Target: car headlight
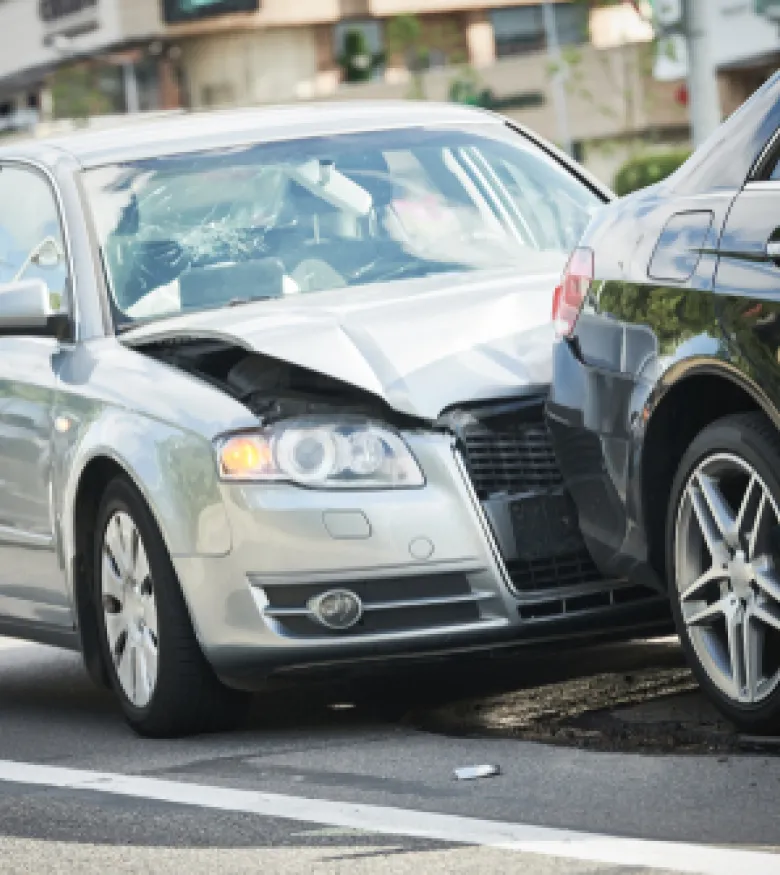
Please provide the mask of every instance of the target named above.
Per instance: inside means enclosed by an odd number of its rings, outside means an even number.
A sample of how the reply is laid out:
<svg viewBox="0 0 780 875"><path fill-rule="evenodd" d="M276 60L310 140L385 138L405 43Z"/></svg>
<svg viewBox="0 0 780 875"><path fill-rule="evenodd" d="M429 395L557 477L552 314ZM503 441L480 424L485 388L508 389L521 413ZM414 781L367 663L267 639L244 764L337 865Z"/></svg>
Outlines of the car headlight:
<svg viewBox="0 0 780 875"><path fill-rule="evenodd" d="M314 488L410 488L424 485L424 477L416 460L400 435L387 427L368 422L298 420L280 422L255 431L227 436L216 442L220 475L224 480L241 481L290 482Z"/></svg>

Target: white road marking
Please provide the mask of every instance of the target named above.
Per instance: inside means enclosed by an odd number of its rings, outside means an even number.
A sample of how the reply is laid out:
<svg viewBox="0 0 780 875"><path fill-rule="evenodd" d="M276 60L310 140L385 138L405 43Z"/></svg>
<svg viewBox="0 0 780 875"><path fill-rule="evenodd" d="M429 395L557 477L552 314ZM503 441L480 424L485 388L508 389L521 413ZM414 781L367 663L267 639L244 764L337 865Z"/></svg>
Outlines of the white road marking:
<svg viewBox="0 0 780 875"><path fill-rule="evenodd" d="M0 760L0 782L112 794L119 796L256 815L380 834L428 839L460 844L477 845L552 857L616 865L655 868L702 875L732 875L743 872L752 875L780 875L780 854L680 843L625 838L560 829L509 823L365 804L356 804L118 774Z"/></svg>
<svg viewBox="0 0 780 875"><path fill-rule="evenodd" d="M0 637L0 650L15 649L40 646L28 641L19 639L12 638Z"/></svg>

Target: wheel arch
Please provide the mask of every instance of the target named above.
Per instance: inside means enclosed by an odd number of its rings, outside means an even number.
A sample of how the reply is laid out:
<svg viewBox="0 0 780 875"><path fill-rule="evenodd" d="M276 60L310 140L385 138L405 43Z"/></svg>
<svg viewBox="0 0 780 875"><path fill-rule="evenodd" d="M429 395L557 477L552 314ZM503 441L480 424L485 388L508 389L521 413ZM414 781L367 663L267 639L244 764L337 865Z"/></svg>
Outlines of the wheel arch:
<svg viewBox="0 0 780 875"><path fill-rule="evenodd" d="M85 663L90 676L98 683L105 684L108 679L102 659L97 621L93 560L96 517L102 497L108 484L118 476L125 478L136 490L144 502L157 526L169 555L224 555L232 549L232 537L220 491L217 487L217 471L209 444L204 438L140 418L123 416L118 422L111 414L82 435L68 469L62 473L63 483L60 495L60 536L67 581ZM209 480L207 471L214 473Z"/></svg>
<svg viewBox="0 0 780 875"><path fill-rule="evenodd" d="M647 541L649 562L662 579L666 580L665 531L668 500L673 480L682 457L698 433L713 422L728 415L753 411L762 412L780 429L780 414L767 395L741 371L727 362L707 360L696 362L679 362L666 372L642 410L645 426L641 451L640 475L641 505Z"/></svg>

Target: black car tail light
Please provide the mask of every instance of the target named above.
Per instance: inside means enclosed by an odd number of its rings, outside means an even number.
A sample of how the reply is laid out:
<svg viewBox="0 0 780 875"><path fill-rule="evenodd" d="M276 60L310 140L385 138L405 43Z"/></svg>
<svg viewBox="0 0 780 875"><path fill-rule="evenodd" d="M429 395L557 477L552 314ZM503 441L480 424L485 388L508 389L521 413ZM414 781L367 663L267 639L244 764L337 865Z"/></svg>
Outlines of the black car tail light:
<svg viewBox="0 0 780 875"><path fill-rule="evenodd" d="M565 270L560 285L554 290L552 313L556 334L561 338L570 336L573 332L580 310L594 278L594 255L591 249L581 247L574 250Z"/></svg>

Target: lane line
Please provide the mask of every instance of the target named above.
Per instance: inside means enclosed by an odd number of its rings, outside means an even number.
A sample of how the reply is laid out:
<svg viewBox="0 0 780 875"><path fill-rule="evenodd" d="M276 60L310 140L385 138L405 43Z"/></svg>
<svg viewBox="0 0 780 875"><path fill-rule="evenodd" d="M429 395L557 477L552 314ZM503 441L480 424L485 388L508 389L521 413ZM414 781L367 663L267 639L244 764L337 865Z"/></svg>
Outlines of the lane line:
<svg viewBox="0 0 780 875"><path fill-rule="evenodd" d="M623 838L597 834L365 804L357 804L119 774L0 760L0 782L111 794L124 797L269 817L387 835L429 839L458 844L477 845L551 857L606 864L664 869L700 875L780 875L780 854L671 842Z"/></svg>

